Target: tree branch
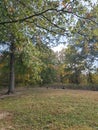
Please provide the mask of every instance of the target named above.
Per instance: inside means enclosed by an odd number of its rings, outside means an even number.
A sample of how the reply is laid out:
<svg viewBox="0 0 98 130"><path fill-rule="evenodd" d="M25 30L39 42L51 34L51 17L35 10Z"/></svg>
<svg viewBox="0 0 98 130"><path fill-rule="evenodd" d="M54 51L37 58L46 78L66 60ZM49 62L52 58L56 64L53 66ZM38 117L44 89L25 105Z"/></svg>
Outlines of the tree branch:
<svg viewBox="0 0 98 130"><path fill-rule="evenodd" d="M63 31L67 31L65 29L61 27L56 24L54 24L51 20L46 17L47 16L42 15L46 20L54 26L58 28Z"/></svg>
<svg viewBox="0 0 98 130"><path fill-rule="evenodd" d="M26 22L26 20L31 19L31 18L40 16L50 11L60 12L64 13L62 12L67 13L68 13L78 17L79 18L91 21L92 22L93 22L98 25L98 23L97 22L93 20L79 15L70 11L66 10L64 9L66 8L63 8L59 10L55 8L51 8L46 10L45 10L41 12L36 13L26 17L19 19L12 20L6 21L1 21L0 24L1 25L15 23L22 22ZM49 19L44 16L44 18L48 19L47 20L51 22ZM54 26L58 27L55 23ZM53 24L53 23L52 22L52 24ZM60 27L59 26L59 28L60 28ZM63 28L63 30L64 30L64 29Z"/></svg>
<svg viewBox="0 0 98 130"><path fill-rule="evenodd" d="M35 23L34 23L36 26L37 27L45 30L51 33L58 34L64 36L68 35L67 34L66 32L66 35L62 33L62 34L57 32L53 30L51 30L45 27L39 25Z"/></svg>
<svg viewBox="0 0 98 130"><path fill-rule="evenodd" d="M68 13L73 15L81 19L87 20L92 22L98 25L98 22L95 21L89 18L81 16L73 12L64 10L63 8L62 11L63 12Z"/></svg>
<svg viewBox="0 0 98 130"><path fill-rule="evenodd" d="M58 12L58 10L53 8L51 8L46 10L45 10L41 12L37 13L34 14L21 19L19 19L8 21L2 21L1 20L0 25L8 24L12 23L23 22L34 17L40 16L41 15L45 13L50 11L54 11Z"/></svg>

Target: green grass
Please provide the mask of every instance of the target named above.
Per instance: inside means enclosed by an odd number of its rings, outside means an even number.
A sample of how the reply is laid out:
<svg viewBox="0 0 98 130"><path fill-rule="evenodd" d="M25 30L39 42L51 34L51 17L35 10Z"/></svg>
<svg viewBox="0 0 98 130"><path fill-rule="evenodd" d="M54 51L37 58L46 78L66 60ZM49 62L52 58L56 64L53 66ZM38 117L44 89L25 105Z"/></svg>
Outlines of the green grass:
<svg viewBox="0 0 98 130"><path fill-rule="evenodd" d="M14 96L10 96L0 99L0 115L7 112L6 116L0 119L0 130L98 130L98 92L92 91L69 90L53 89L38 88L34 88L32 89L24 90L20 93L16 93Z"/></svg>

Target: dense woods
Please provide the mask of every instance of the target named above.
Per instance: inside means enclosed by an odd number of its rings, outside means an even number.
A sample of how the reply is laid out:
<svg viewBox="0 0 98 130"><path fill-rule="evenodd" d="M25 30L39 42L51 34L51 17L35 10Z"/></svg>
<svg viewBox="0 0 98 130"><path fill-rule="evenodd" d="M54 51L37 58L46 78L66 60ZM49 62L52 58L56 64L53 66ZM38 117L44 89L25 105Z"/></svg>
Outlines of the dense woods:
<svg viewBox="0 0 98 130"><path fill-rule="evenodd" d="M8 87L8 93L14 93L15 87L36 86L59 84L67 85L67 87L71 85L78 85L77 89L80 85L85 86L89 86L86 88L92 87L96 90L98 90L98 14L98 7L97 2L93 3L92 0L84 0L84 2L80 2L79 0L74 0L72 1L68 0L64 0L60 2L59 0L50 0L52 1L46 0L37 0L39 1L33 0L4 0L0 2L0 88ZM60 44L61 43L67 46L59 52L55 52L51 49L52 47Z"/></svg>

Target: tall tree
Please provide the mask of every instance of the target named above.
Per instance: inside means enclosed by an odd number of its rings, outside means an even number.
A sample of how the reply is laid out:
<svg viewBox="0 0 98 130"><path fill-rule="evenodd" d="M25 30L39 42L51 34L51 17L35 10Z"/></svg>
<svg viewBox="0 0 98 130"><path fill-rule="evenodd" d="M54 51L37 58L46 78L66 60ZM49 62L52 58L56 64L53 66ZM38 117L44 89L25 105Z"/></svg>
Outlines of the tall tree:
<svg viewBox="0 0 98 130"><path fill-rule="evenodd" d="M56 76L55 63L55 54L51 48L45 44L44 44L40 41L41 42L37 42L36 47L40 54L39 58L42 62L43 63L43 67L40 74L41 78L41 85L46 84L48 84L54 82L56 80Z"/></svg>
<svg viewBox="0 0 98 130"><path fill-rule="evenodd" d="M81 72L82 72L84 68L84 64L83 62L84 58L82 56L79 52L79 50L74 46L76 45L68 45L66 49L64 49L59 53L61 53L63 58L62 59L61 65L63 62L63 73L62 77L64 81L64 79L68 81L70 82L68 83L72 83L79 84L80 82L80 78Z"/></svg>
<svg viewBox="0 0 98 130"><path fill-rule="evenodd" d="M73 43L74 46L78 48L79 52L83 58L84 60L84 69L88 76L88 80L91 84L93 82L92 79L92 72L94 72L97 66L96 65L97 61L98 63L98 23L96 24L92 23L94 22L85 21L83 18L81 21L80 19L77 23L76 28L72 31L75 31L76 34L74 35L72 39ZM86 17L89 18L96 19L96 23L98 20L97 14L98 12L98 5L94 7L90 12L86 14Z"/></svg>

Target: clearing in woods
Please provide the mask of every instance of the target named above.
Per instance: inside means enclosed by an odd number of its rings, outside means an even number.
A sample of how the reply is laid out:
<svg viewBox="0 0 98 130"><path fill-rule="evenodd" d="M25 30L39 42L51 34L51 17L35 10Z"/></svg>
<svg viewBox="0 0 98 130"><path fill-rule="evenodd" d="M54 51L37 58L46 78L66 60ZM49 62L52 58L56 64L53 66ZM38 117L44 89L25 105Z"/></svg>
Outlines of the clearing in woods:
<svg viewBox="0 0 98 130"><path fill-rule="evenodd" d="M24 89L19 92L16 92L16 94L9 96L0 96L0 130L98 130L98 91L91 91L69 90L65 89L65 90L60 89L56 89L36 88L29 89L31 88L27 89Z"/></svg>

